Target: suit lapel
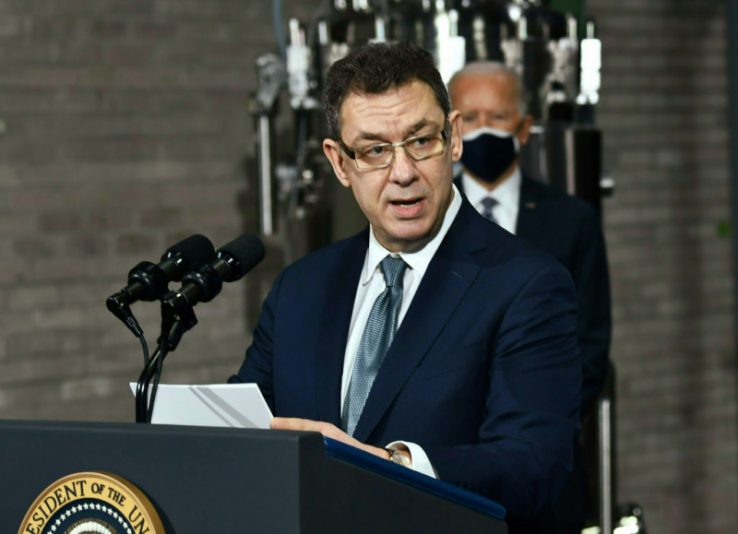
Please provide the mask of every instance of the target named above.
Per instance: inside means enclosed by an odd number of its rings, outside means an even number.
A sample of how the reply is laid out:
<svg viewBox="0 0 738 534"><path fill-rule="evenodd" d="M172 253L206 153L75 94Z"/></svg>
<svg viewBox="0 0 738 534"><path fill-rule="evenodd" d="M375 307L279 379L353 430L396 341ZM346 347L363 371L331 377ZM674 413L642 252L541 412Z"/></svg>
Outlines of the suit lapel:
<svg viewBox="0 0 738 534"><path fill-rule="evenodd" d="M368 235L365 231L354 239L347 247L343 256L336 261L336 270L333 277L333 286L330 291L326 291L326 298L331 300L324 307L323 315L320 319L318 345L315 356L316 360L313 368L316 372L316 401L319 420L329 422L340 427L340 396L344 357L356 291L368 244Z"/></svg>
<svg viewBox="0 0 738 534"><path fill-rule="evenodd" d="M479 217L465 200L461 210L429 266L413 300L387 354L368 397L353 436L362 442L367 440L405 383L410 377L438 336L478 274L481 267L476 263L468 261L469 255L476 247L472 245L472 232L468 232L469 216Z"/></svg>

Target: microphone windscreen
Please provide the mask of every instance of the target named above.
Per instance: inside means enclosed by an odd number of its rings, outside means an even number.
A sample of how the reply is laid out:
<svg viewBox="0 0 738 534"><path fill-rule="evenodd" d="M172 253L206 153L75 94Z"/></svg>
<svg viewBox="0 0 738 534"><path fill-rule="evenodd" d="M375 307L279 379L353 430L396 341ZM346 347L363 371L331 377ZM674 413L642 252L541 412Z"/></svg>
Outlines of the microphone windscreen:
<svg viewBox="0 0 738 534"><path fill-rule="evenodd" d="M221 247L217 253L218 257L230 257L234 262L229 261L228 263L232 270L224 280L229 282L237 280L242 277L260 262L264 258L265 252L262 242L256 237L252 235L246 234L241 236Z"/></svg>
<svg viewBox="0 0 738 534"><path fill-rule="evenodd" d="M215 250L210 240L206 237L199 234L195 234L177 243L168 249L162 257L162 261L176 257L180 264L179 269L180 276L185 273L193 270L197 270L212 261L215 257Z"/></svg>

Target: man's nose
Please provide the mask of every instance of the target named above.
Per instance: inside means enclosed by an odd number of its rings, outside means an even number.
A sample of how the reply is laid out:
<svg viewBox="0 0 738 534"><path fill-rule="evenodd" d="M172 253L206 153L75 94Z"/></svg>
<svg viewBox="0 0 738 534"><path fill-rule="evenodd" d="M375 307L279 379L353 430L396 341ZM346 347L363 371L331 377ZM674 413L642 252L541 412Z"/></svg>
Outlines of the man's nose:
<svg viewBox="0 0 738 534"><path fill-rule="evenodd" d="M411 182L416 177L417 173L415 162L407 153L404 147L396 147L395 149L393 162L391 166L391 170L390 179L400 184L406 184Z"/></svg>
<svg viewBox="0 0 738 534"><path fill-rule="evenodd" d="M477 126L478 128L483 127L495 128L497 124L496 120L494 116L486 115L486 114L480 118Z"/></svg>

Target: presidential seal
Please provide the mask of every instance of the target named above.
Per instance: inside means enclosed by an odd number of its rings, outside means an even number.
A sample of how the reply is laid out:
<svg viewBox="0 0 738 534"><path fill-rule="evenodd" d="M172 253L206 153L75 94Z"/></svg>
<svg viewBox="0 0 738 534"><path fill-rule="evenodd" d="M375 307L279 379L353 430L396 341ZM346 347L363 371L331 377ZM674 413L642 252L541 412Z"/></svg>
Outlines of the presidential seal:
<svg viewBox="0 0 738 534"><path fill-rule="evenodd" d="M18 530L18 534L165 534L164 528L154 507L145 495L134 485L122 478L109 473L99 472L80 472L63 477L54 482L39 495L28 510Z"/></svg>

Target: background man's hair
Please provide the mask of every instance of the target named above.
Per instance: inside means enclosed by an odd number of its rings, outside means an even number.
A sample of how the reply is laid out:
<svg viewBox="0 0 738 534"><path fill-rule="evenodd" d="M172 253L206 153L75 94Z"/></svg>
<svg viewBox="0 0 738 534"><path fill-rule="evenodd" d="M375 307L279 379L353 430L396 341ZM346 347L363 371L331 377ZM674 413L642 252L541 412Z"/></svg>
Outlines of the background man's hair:
<svg viewBox="0 0 738 534"><path fill-rule="evenodd" d="M525 116L527 112L527 102L528 94L524 86L520 77L516 71L505 64L497 61L475 61L467 64L461 69L455 73L449 81L448 88L450 95L453 95L454 89L454 85L458 79L467 75L501 75L506 76L515 82L519 111L521 116Z"/></svg>
<svg viewBox="0 0 738 534"><path fill-rule="evenodd" d="M432 90L439 105L443 112L445 120L450 112L450 103L446 87L434 63L433 57L429 52L410 42L399 43L371 43L358 48L346 57L334 63L327 73L324 94L324 104L328 128L328 137L338 139L341 133L340 112L342 104L348 95L355 93L360 94L381 94L389 90L401 87L413 81L419 81L427 84Z"/></svg>

